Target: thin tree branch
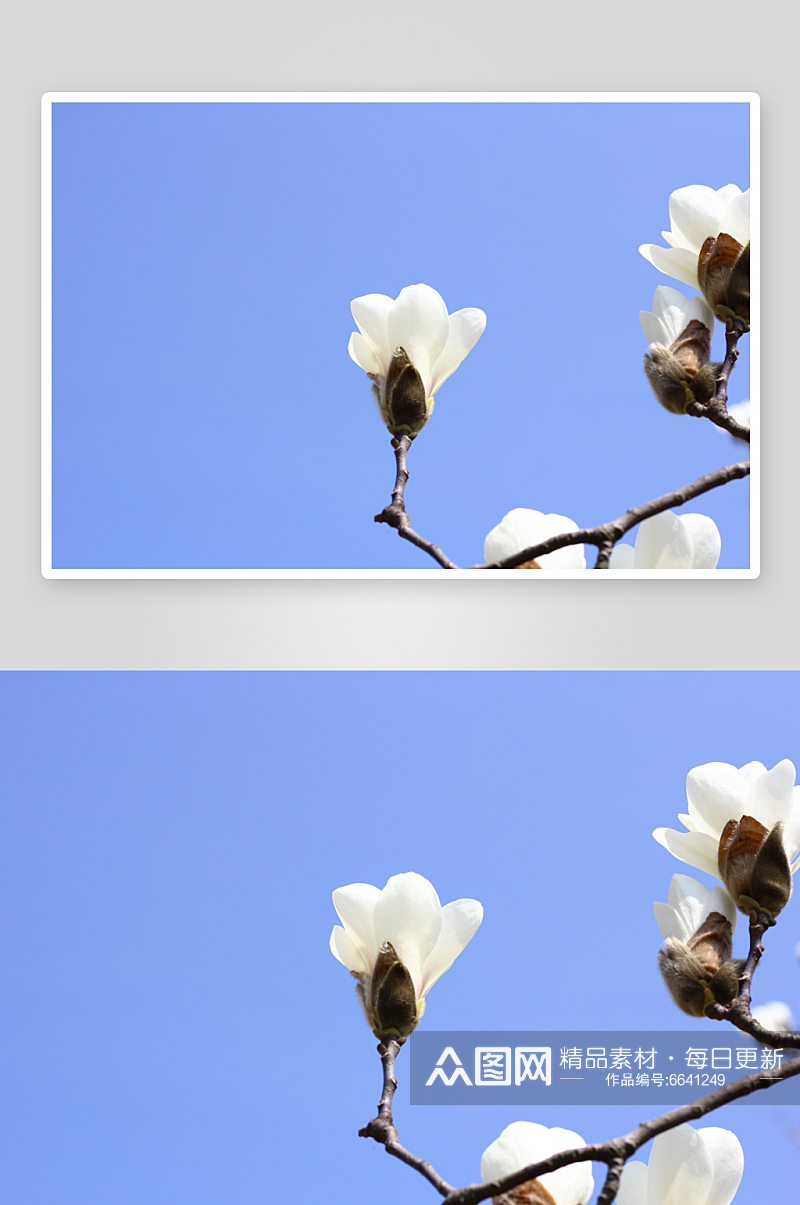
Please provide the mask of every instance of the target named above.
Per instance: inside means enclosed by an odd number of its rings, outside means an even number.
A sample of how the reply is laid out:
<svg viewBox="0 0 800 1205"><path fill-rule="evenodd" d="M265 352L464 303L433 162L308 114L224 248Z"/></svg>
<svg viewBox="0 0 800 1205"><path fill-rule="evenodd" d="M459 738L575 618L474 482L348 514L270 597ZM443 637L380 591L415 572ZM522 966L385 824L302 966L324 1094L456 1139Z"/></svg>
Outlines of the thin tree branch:
<svg viewBox="0 0 800 1205"><path fill-rule="evenodd" d="M727 411L727 384L732 370L738 356L737 344L740 337L750 329L741 319L732 319L730 325L726 330L726 356L717 380L717 386L714 398L707 403L695 401L686 406L686 413L694 417L706 418L735 437L745 442L750 442L750 431L735 420Z"/></svg>
<svg viewBox="0 0 800 1205"><path fill-rule="evenodd" d="M800 1057L778 1067L756 1073L726 1085L699 1099L641 1124L627 1134L601 1144L588 1144L581 1148L560 1152L498 1180L485 1184L474 1184L450 1193L445 1199L445 1205L473 1205L506 1192L521 1184L564 1166L591 1160L609 1165L609 1175L596 1205L608 1205L615 1199L619 1185L616 1170L650 1139L677 1126L697 1119L732 1101L800 1074Z"/></svg>
<svg viewBox="0 0 800 1205"><path fill-rule="evenodd" d="M447 557L439 546L425 539L412 529L404 504L404 493L409 474L407 467L407 452L415 436L406 431L401 436L391 439L395 452L397 470L395 484L392 494L392 503L373 518L376 523L385 523L397 530L399 535L430 555L442 568L455 569L459 567Z"/></svg>
<svg viewBox="0 0 800 1205"><path fill-rule="evenodd" d="M679 489L645 504L629 509L616 520L593 528L558 534L491 565L474 565L475 569L513 569L524 563L561 548L578 544L590 544L598 547L598 554L594 569L607 569L614 544L629 530L638 523L664 511L683 504L691 499L731 481L745 477L751 472L749 459L716 470Z"/></svg>
<svg viewBox="0 0 800 1205"><path fill-rule="evenodd" d="M560 1152L500 1179L486 1184L472 1184L460 1189L454 1188L426 1161L414 1155L401 1145L392 1115L392 1103L397 1084L394 1074L394 1063L402 1043L393 1037L378 1046L383 1068L383 1090L376 1117L359 1131L359 1136L372 1138L385 1147L386 1151L420 1173L442 1196L446 1205L476 1205L485 1199L497 1197L530 1180L573 1163L589 1161L607 1163L608 1173L596 1205L609 1205L616 1197L625 1162L647 1141L679 1125L695 1120L735 1100L800 1074L800 1057L773 1068L762 1070L725 1085L697 1100L642 1123L627 1134L606 1142Z"/></svg>
<svg viewBox="0 0 800 1205"><path fill-rule="evenodd" d="M762 939L766 931L777 923L766 913L760 911L751 913L749 933L750 937L750 950L740 978L739 996L728 1005L713 1004L708 1008L707 1015L714 1020L728 1021L738 1029L753 1037L763 1045L776 1049L800 1050L800 1034L786 1031L769 1031L752 1016L750 1006L753 975L764 951Z"/></svg>
<svg viewBox="0 0 800 1205"><path fill-rule="evenodd" d="M393 1037L378 1046L383 1068L383 1092L378 1108L378 1116L358 1131L360 1137L371 1137L384 1146L387 1153L393 1155L424 1176L444 1198L456 1191L435 1170L430 1163L415 1156L400 1144L399 1137L392 1118L392 1103L397 1084L394 1074L394 1063L402 1043Z"/></svg>

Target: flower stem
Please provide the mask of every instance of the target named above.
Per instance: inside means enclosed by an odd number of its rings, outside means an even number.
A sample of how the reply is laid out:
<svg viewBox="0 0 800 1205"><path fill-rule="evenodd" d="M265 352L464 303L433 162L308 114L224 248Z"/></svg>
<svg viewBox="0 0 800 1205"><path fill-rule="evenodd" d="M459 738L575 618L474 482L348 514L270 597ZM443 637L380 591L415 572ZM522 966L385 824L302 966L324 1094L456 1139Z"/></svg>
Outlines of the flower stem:
<svg viewBox="0 0 800 1205"><path fill-rule="evenodd" d="M396 462L396 475L391 504L373 518L376 523L385 523L397 530L399 535L430 555L444 569L457 569L458 565L449 559L439 546L425 539L413 530L404 503L404 494L409 475L407 464L408 450L415 436L408 431L392 439Z"/></svg>
<svg viewBox="0 0 800 1205"><path fill-rule="evenodd" d="M749 329L741 319L733 319L729 328L726 329L726 355L717 382L715 397L706 403L696 401L689 403L685 412L694 417L707 418L713 423L733 436L745 442L750 443L750 430L737 422L727 411L727 384L738 355L737 345L739 340Z"/></svg>
<svg viewBox="0 0 800 1205"><path fill-rule="evenodd" d="M402 1044L397 1038L390 1038L378 1046L383 1068L383 1089L378 1108L378 1115L359 1131L359 1136L372 1138L383 1145L388 1153L396 1157L421 1174L435 1187L443 1198L457 1191L437 1173L430 1163L415 1156L400 1144L398 1134L393 1122L392 1111L392 1103L397 1084L394 1074L394 1062Z"/></svg>

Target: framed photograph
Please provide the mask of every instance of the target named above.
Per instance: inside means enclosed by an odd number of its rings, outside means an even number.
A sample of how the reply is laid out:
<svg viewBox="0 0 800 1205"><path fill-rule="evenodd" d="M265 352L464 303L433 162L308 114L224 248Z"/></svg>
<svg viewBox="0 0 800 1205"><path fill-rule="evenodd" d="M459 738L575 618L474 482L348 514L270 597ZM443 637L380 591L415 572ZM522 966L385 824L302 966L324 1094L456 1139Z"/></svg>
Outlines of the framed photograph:
<svg viewBox="0 0 800 1205"><path fill-rule="evenodd" d="M43 99L42 572L48 578L431 578L531 581L527 568L586 582L641 578L758 576L758 238L753 238L753 300L749 283L750 223L758 231L758 97L750 93L354 93L49 93Z"/></svg>

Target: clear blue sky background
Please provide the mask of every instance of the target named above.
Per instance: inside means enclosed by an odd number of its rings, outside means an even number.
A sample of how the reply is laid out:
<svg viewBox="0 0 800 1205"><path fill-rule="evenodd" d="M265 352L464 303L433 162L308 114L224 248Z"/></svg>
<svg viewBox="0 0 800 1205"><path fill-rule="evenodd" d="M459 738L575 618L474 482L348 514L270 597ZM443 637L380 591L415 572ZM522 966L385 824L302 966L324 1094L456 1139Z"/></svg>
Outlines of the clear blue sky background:
<svg viewBox="0 0 800 1205"><path fill-rule="evenodd" d="M488 326L477 347L437 395L435 415L412 449L407 504L414 526L464 566L483 560L483 537L510 509L524 505L593 526L746 454L745 448L706 423L670 415L657 406L641 369L646 344L638 320L659 284L677 285L637 254L640 242L662 242L671 191L691 183L749 185L748 108L742 104L319 104L61 103L53 106L54 566L58 568L437 568L372 517L389 501L395 462L363 373L347 356L353 297L424 282L440 291L451 312L470 305L486 310ZM738 481L686 508L712 515L722 531L722 568L748 566L748 483ZM748 339L730 388L731 402L749 397ZM725 354L719 323L713 355Z"/></svg>
<svg viewBox="0 0 800 1205"><path fill-rule="evenodd" d="M680 865L649 835L683 810L685 773L701 762L798 759L799 677L774 673L416 674L26 673L3 675L4 779L5 1199L12 1205L243 1205L286 1200L409 1205L439 1200L429 1185L356 1133L374 1114L380 1086L380 1063L346 971L329 953L333 888L413 869L432 879L443 902L471 895L485 904L485 924L430 995L424 1027L466 1029L696 1027L669 1001L654 964L661 939L651 911ZM403 1140L456 1184L478 1179L480 1153L518 1113L503 1107L411 1108L404 1052L400 1058L396 1115ZM800 1157L785 1128L800 1125L800 1108L729 1107L712 1120L735 1130L746 1149L746 1172L736 1205L795 1200ZM769 935L755 999L783 998L797 1010L800 976L792 951L800 935L796 899ZM530 1109L530 1119L577 1129L588 1140L607 1139L639 1122L638 1109Z"/></svg>

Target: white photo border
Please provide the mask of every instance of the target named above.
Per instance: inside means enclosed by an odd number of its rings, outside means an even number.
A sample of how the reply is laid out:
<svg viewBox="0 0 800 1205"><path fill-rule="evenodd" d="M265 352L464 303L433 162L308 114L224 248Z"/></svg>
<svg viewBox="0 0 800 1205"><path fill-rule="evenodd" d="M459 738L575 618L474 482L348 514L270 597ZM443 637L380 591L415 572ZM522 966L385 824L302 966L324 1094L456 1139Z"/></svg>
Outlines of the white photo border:
<svg viewBox="0 0 800 1205"><path fill-rule="evenodd" d="M374 579L495 581L502 578L529 582L531 575L513 570L480 571L471 569L439 571L430 567L422 569L209 569L134 569L54 568L52 562L52 105L67 103L357 103L630 103L747 103L750 108L750 149L751 229L754 233L750 274L754 284L751 301L752 323L750 342L752 413L760 415L760 97L754 92L213 92L48 92L42 96L41 219L41 574L46 579L122 580L127 579L205 580L304 579ZM538 583L543 578L600 582L627 580L697 580L756 579L760 573L760 420L753 424L751 448L750 565L747 569L679 570L550 571L535 576Z"/></svg>

